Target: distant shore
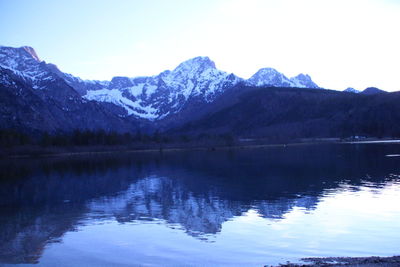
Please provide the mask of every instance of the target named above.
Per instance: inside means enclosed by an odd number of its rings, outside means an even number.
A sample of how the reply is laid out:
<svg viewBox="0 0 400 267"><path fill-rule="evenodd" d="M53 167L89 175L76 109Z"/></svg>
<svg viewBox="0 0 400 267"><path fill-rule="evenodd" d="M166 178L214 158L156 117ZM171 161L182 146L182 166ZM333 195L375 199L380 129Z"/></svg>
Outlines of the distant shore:
<svg viewBox="0 0 400 267"><path fill-rule="evenodd" d="M87 155L94 155L118 153L159 153L163 152L186 151L208 151L227 150L248 149L257 148L280 147L304 145L316 144L318 143L291 143L287 144L274 144L252 145L219 146L183 146L169 147L147 148L137 148L107 147L100 149L97 147L83 147L74 148L76 147L66 148L31 148L26 151L17 151L17 153L10 153L2 154L3 158L19 158L42 157L60 157L64 156Z"/></svg>
<svg viewBox="0 0 400 267"><path fill-rule="evenodd" d="M400 140L396 139L382 139L356 140L342 140L330 138L331 139L316 139L302 140L297 142L279 143L273 143L261 144L249 142L242 142L231 145L203 145L181 144L175 144L146 147L118 146L89 146L53 147L31 146L11 148L2 151L0 158L20 158L43 157L57 157L83 155L94 155L118 153L155 153L181 151L206 151L229 150L247 149L264 148L283 147L307 145L330 144L374 144L387 143L400 144Z"/></svg>
<svg viewBox="0 0 400 267"><path fill-rule="evenodd" d="M305 263L292 263L288 262L283 264L280 264L276 267L323 267L321 266L328 267L344 266L349 267L396 267L400 266L400 256L382 257L373 256L369 257L337 257L315 258L306 258L300 259Z"/></svg>
<svg viewBox="0 0 400 267"><path fill-rule="evenodd" d="M232 145L207 145L203 146L187 145L179 145L151 147L136 147L114 146L93 146L71 147L42 147L38 146L20 147L15 149L5 150L0 156L0 158L19 158L42 157L58 157L84 155L94 155L120 153L153 153L181 151L209 151L226 150L249 149L264 148L283 147L307 145L330 144L368 144L391 143L400 143L400 140L396 139L352 141L331 139L314 139L312 140L304 140L300 142L268 144L259 144L243 143Z"/></svg>

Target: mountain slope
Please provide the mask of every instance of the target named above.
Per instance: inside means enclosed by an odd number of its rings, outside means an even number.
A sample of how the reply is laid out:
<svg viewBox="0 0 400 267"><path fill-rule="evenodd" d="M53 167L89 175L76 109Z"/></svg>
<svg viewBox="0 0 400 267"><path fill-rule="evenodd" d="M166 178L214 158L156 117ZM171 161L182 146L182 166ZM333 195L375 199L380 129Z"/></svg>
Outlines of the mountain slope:
<svg viewBox="0 0 400 267"><path fill-rule="evenodd" d="M375 87L369 87L367 88L361 92L360 93L360 94L369 95L374 95L378 94L387 93L386 91L379 89Z"/></svg>
<svg viewBox="0 0 400 267"><path fill-rule="evenodd" d="M313 137L346 137L354 135L369 136L400 136L400 107L398 103L400 99L400 93L391 93L376 95L345 94L341 92L326 90L300 90L289 88L257 88L245 86L237 89L239 93L233 98L227 95L215 102L214 110L194 121L188 122L183 126L170 130L171 133L178 132L182 134L197 135L203 133L229 133L237 136L250 137L264 137L272 139L287 139Z"/></svg>
<svg viewBox="0 0 400 267"><path fill-rule="evenodd" d="M6 129L11 128L30 133L38 133L46 131L51 133L63 131L67 132L77 129L100 129L119 132L132 131L140 127L140 122L128 121L115 115L100 104L82 99L78 93L61 79L48 73L46 73L50 79L43 80L35 82L37 89L33 89L30 77L17 75L13 71L6 69L0 67L0 129Z"/></svg>

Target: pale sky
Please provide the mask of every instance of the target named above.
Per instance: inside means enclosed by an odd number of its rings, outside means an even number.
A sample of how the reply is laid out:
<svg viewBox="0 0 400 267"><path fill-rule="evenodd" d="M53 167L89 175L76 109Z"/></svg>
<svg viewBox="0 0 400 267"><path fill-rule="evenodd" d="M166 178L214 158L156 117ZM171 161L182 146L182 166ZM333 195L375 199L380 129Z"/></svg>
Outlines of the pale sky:
<svg viewBox="0 0 400 267"><path fill-rule="evenodd" d="M299 73L308 73L318 85L326 88L342 90L350 86L360 90L373 86L389 91L400 91L400 0L192 0L116 0L112 1L98 0L70 0L66 1L42 0L0 0L0 45L19 47L25 45L33 46L41 59L58 65L61 70L86 79L110 79L114 76L130 76L155 75L166 69L173 69L182 61L198 56L208 56L214 61L219 69L234 73L243 78L248 78L262 67L272 67L288 76L293 76Z"/></svg>

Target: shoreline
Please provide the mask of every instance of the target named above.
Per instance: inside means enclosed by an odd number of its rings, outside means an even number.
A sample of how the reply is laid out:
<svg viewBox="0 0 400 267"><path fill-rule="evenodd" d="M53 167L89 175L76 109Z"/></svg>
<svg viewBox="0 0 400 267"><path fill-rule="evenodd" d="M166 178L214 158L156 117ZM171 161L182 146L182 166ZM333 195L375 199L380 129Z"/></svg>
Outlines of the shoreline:
<svg viewBox="0 0 400 267"><path fill-rule="evenodd" d="M289 147L307 145L336 144L400 144L400 139L393 139L389 140L385 140L354 141L330 141L318 140L306 142L283 143L271 144L242 144L227 146L229 145L211 146L213 145L205 146L177 146L165 147L161 146L157 148L153 147L145 148L141 148L133 149L135 148L111 147L71 147L67 148L63 147L52 147L48 148L38 147L34 147L32 151L28 152L11 152L0 155L0 159L34 158L35 157L43 158L48 157L64 157L84 155L95 155L121 153L156 153L186 151L212 151L229 150L252 149L262 148L285 147Z"/></svg>
<svg viewBox="0 0 400 267"><path fill-rule="evenodd" d="M273 267L323 267L321 266L328 267L342 266L353 267L391 267L400 266L400 256L390 256L386 257L372 256L367 257L325 257L317 258L319 257L306 258L302 258L301 261L305 263L292 263L288 262L284 264L280 264L276 266L270 266ZM270 265L265 265L267 267Z"/></svg>
<svg viewBox="0 0 400 267"><path fill-rule="evenodd" d="M100 151L91 150L85 151L74 152L74 151L69 152L65 151L66 152L45 153L38 151L37 153L27 154L12 154L3 156L3 158L13 159L20 158L43 157L59 157L68 156L91 155L107 154L122 153L161 153L165 152L188 151L212 151L229 150L248 149L259 148L282 147L304 145L327 144L329 143L292 143L290 144L274 144L252 145L221 146L210 146L188 147L151 148L145 149L112 149Z"/></svg>

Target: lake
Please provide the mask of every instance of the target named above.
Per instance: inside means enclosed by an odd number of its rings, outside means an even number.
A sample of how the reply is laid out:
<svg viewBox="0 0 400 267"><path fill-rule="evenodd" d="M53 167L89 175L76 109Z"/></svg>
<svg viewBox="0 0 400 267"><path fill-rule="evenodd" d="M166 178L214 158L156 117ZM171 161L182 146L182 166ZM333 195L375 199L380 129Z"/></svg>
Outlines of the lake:
<svg viewBox="0 0 400 267"><path fill-rule="evenodd" d="M303 257L332 256L391 256L400 254L400 144L370 144L305 145L269 148L207 151L191 151L152 153L125 153L104 155L4 160L0 161L0 265L22 264L40 266L130 266L134 265L163 266L259 266L298 261Z"/></svg>

